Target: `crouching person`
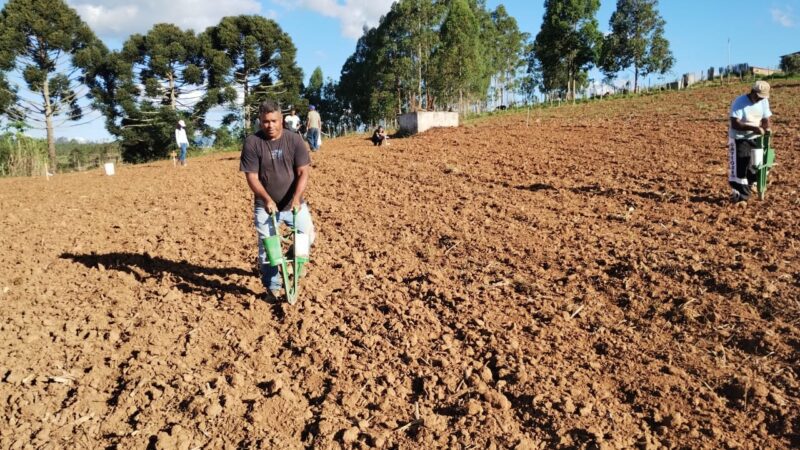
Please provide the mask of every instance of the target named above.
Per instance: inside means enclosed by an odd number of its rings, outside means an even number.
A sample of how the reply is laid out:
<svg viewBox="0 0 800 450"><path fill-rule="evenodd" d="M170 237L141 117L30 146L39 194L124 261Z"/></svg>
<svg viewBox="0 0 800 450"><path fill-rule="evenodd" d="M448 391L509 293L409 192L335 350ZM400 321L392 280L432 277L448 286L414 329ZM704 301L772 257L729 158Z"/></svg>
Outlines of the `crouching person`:
<svg viewBox="0 0 800 450"><path fill-rule="evenodd" d="M269 100L260 104L259 111L260 130L245 139L240 159L240 171L244 172L249 187L255 196L254 220L258 238L258 261L260 265L262 282L274 297L280 298L281 294L282 281L278 268L270 266L262 240L277 233L270 216L276 213L278 226L281 222L296 227L299 233L308 234L310 244L316 239L309 208L302 197L310 175L310 159L308 147L298 133L284 132L282 114L279 106L276 102ZM293 223L293 209L298 209L297 223Z"/></svg>
<svg viewBox="0 0 800 450"><path fill-rule="evenodd" d="M376 146L380 146L385 143L388 145L387 141L388 137L385 130L384 130L383 126L379 126L374 132L371 139L375 147Z"/></svg>

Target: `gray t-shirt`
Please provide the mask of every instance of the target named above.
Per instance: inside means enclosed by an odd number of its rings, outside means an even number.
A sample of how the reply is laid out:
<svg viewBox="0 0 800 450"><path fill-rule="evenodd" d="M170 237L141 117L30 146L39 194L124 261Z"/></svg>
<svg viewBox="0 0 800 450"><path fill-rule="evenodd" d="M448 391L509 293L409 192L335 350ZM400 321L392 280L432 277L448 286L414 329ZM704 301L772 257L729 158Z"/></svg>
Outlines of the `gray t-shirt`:
<svg viewBox="0 0 800 450"><path fill-rule="evenodd" d="M275 140L269 140L263 130L246 137L240 157L240 171L248 173L258 173L259 180L281 211L287 211L291 206L291 201L295 191L296 179L296 168L310 164L309 150L305 142L299 134L283 131L280 137ZM264 206L262 201L256 197L255 203L259 206Z"/></svg>

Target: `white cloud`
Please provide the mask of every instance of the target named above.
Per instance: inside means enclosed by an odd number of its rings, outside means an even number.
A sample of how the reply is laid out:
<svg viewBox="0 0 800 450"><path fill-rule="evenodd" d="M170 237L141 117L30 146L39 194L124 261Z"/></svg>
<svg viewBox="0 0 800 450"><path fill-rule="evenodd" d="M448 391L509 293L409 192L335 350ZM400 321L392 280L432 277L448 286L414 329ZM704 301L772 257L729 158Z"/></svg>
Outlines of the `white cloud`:
<svg viewBox="0 0 800 450"><path fill-rule="evenodd" d="M140 0L136 1L124 0L68 0L69 4L76 10L84 21L101 37L109 37L125 39L132 33L146 33L155 23L172 23L183 29L192 29L196 32L204 31L206 27L217 24L222 17L243 14L257 14L261 12L261 3L256 0ZM275 11L267 11L268 16L275 15Z"/></svg>
<svg viewBox="0 0 800 450"><path fill-rule="evenodd" d="M381 15L387 13L395 0L346 0L342 3L338 0L275 0L273 1L290 9L298 7L308 9L328 17L334 18L340 21L342 35L357 40L362 34L364 25L371 27L377 25Z"/></svg>
<svg viewBox="0 0 800 450"><path fill-rule="evenodd" d="M772 8L771 10L772 20L784 27L789 28L794 27L795 23L794 17L793 10L791 6L787 6L783 8Z"/></svg>

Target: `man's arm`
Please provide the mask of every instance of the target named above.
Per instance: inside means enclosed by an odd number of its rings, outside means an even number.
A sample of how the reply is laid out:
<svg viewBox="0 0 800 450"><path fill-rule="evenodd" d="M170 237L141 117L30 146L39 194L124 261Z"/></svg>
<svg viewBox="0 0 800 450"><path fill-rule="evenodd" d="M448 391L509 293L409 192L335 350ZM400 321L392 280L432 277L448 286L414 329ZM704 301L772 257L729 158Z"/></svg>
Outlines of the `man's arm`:
<svg viewBox="0 0 800 450"><path fill-rule="evenodd" d="M271 214L277 212L277 205L271 198L259 180L258 173L254 172L246 172L245 175L248 185L257 198L261 199L264 204L267 211Z"/></svg>
<svg viewBox="0 0 800 450"><path fill-rule="evenodd" d="M771 121L770 117L766 117L761 120L761 127L766 130L770 131L771 129Z"/></svg>
<svg viewBox="0 0 800 450"><path fill-rule="evenodd" d="M296 168L297 183L295 189L291 205L292 209L299 208L301 204L301 200L307 184L311 170L311 166L307 164Z"/></svg>
<svg viewBox="0 0 800 450"><path fill-rule="evenodd" d="M734 130L741 131L750 131L759 134L764 134L764 129L769 127L763 127L764 121L770 119L762 119L761 126L748 125L741 122L738 118L734 117L730 117L730 122L731 126Z"/></svg>

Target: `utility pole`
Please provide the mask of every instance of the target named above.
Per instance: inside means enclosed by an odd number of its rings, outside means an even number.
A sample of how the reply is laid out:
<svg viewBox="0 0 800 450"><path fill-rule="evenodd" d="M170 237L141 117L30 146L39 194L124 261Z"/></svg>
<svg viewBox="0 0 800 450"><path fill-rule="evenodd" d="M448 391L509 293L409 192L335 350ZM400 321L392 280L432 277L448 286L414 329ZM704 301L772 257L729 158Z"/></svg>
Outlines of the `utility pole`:
<svg viewBox="0 0 800 450"><path fill-rule="evenodd" d="M731 53L730 38L728 38L728 82L730 82L731 74Z"/></svg>

